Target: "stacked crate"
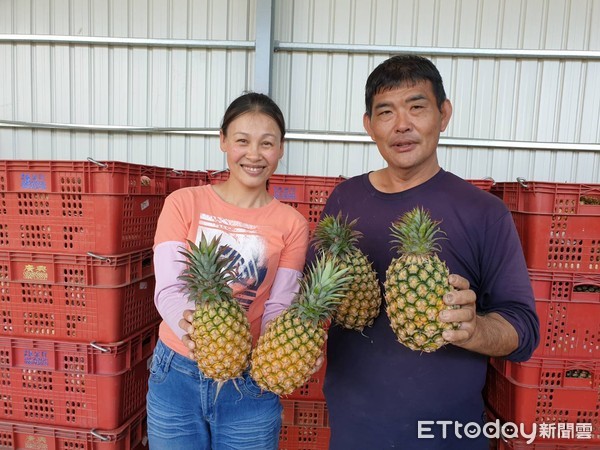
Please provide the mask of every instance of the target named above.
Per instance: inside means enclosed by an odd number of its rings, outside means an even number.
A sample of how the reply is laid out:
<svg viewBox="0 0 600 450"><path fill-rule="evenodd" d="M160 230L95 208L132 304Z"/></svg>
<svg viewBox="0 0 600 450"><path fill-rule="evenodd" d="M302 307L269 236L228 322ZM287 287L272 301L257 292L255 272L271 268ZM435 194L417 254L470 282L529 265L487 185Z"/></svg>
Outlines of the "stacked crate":
<svg viewBox="0 0 600 450"><path fill-rule="evenodd" d="M342 176L335 177L274 174L269 179L267 188L273 197L296 208L308 221L311 235L319 221L325 205L333 189L347 178ZM207 182L211 184L218 184L228 179L230 171L226 170L208 170L206 174ZM472 179L465 180L482 190L489 192L494 184L494 180L490 178Z"/></svg>
<svg viewBox="0 0 600 450"><path fill-rule="evenodd" d="M145 398L147 387L147 369L154 346L159 318L153 304L154 281L151 249L157 221L166 195L179 188L223 182L229 176L227 171L182 171L117 162L71 161L0 161L0 285L2 289L0 320L0 448L59 448L137 450L145 447ZM284 411L280 442L280 450L326 450L329 445L328 415L322 388L327 362L306 384L282 400ZM326 201L334 187L342 181L344 177L314 177L294 175L272 175L267 189L275 198L296 208L308 220L311 233L315 229ZM482 189L489 190L492 180L468 180Z"/></svg>
<svg viewBox="0 0 600 450"><path fill-rule="evenodd" d="M538 426L538 436L535 448L561 448L564 444L589 449L600 447L600 184L593 185L518 181L496 184L491 191L504 200L511 211L521 240L534 292L540 323L540 344L530 361L519 363L491 359L488 371L488 382L486 388L486 401L492 416L503 422L524 423L529 431L534 423ZM514 449L533 448L520 439L499 442L499 448ZM545 434L540 438L540 426Z"/></svg>
<svg viewBox="0 0 600 450"><path fill-rule="evenodd" d="M309 229L312 234L319 220L327 199L335 187L340 183L346 179L342 176L336 177L312 176L274 174L269 179L267 186L269 193L282 202L291 205L301 213L307 220L309 224ZM207 173L208 182L211 184L217 184L228 179L230 171L226 170L216 171L210 169Z"/></svg>
<svg viewBox="0 0 600 450"><path fill-rule="evenodd" d="M189 187L206 185L208 182L208 172L200 170L196 171L170 169L167 174L167 189L166 193L169 194L174 191L182 188Z"/></svg>
<svg viewBox="0 0 600 450"><path fill-rule="evenodd" d="M158 314L153 304L154 280L151 249L157 221L167 190L167 169L118 162L74 161L34 161L13 160L0 162L0 349L0 448L142 449L145 445L145 401L149 362L157 337Z"/></svg>

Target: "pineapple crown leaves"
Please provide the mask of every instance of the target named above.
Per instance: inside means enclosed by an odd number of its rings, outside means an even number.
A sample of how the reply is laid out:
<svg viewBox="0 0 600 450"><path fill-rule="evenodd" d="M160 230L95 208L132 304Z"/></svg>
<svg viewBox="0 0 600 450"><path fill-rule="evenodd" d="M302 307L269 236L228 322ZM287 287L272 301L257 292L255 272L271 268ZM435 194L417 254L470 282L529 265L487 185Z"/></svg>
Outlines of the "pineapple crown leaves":
<svg viewBox="0 0 600 450"><path fill-rule="evenodd" d="M335 309L347 291L352 276L347 274L350 268L341 268L337 258L320 255L308 269L304 278L300 280L300 290L296 295L295 300L290 307L294 315L304 319L314 326L320 326L330 319Z"/></svg>
<svg viewBox="0 0 600 450"><path fill-rule="evenodd" d="M323 253L329 253L336 257L346 255L350 253L356 248L356 244L362 236L361 232L354 229L358 219L350 221L347 216L343 218L341 212L338 212L337 216L325 215L319 222L315 230L315 238L312 246L317 250Z"/></svg>
<svg viewBox="0 0 600 450"><path fill-rule="evenodd" d="M446 238L444 233L438 225L442 222L432 220L428 211L423 208L418 206L402 215L397 221L393 222L390 228L393 239L391 243L396 244L393 248L398 250L400 254L409 255L427 255L440 252L441 248L439 241Z"/></svg>
<svg viewBox="0 0 600 450"><path fill-rule="evenodd" d="M203 232L198 246L191 241L187 241L189 248L178 252L187 258L181 262L187 266L178 278L185 282L185 288L197 304L203 304L213 301L220 301L232 298L232 289L228 284L236 278L235 270L230 267L231 262L225 254L231 249L226 245L220 245L221 236L213 237L209 242Z"/></svg>

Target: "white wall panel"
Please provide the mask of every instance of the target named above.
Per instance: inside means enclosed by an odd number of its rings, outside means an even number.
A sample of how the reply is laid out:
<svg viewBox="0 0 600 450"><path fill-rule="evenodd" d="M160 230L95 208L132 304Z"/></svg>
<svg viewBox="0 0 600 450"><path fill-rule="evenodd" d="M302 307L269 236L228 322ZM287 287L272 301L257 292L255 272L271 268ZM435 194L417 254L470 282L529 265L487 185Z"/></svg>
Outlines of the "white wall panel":
<svg viewBox="0 0 600 450"><path fill-rule="evenodd" d="M3 61L0 77L3 88L0 95L0 120L83 125L151 127L217 128L226 104L252 85L253 77L253 52L243 49L222 49L34 43L0 43L0 55ZM0 34L95 36L155 39L250 40L254 38L255 0L113 0L109 1L47 0L30 1L2 0L0 4ZM177 136L32 130L0 128L0 158L83 159L87 157L109 158L163 165L202 163L214 162L223 165L222 157L214 138ZM213 144L214 149L204 145L207 140Z"/></svg>
<svg viewBox="0 0 600 450"><path fill-rule="evenodd" d="M294 141L287 141L285 155L280 164L280 173L301 173L316 176L354 176L369 170L376 170L384 167L384 161L379 155L374 144L340 143L329 142L313 143Z"/></svg>
<svg viewBox="0 0 600 450"><path fill-rule="evenodd" d="M477 179L490 177L497 181L513 181L520 177L530 180L551 180L559 182L572 182L577 179L583 182L598 182L600 178L600 155L596 152L544 151L533 151L521 149L448 147L441 144L439 151L439 159L442 166L462 177ZM281 172L304 173L317 176L353 176L371 170L376 170L385 166L374 144L344 143L311 143L292 141L287 143L285 156L280 165Z"/></svg>
<svg viewBox="0 0 600 450"><path fill-rule="evenodd" d="M217 128L227 102L254 85L254 50L0 42L0 120L90 125L191 128ZM274 0L274 37L277 42L350 45L371 45L427 48L600 51L600 0ZM445 137L472 139L597 145L600 141L600 63L599 57L569 59L503 56L430 56L440 69L455 112ZM0 0L0 34L102 36L117 38L221 40L251 41L255 38L256 0ZM291 131L363 133L364 84L369 73L388 54L345 51L281 51L273 54L272 95L282 108ZM0 158L113 159L191 169L222 169L225 163L216 138L195 135L94 132L0 127ZM491 176L498 181L522 177L540 180L600 182L600 154L596 151L575 151L441 146L440 159L445 168L470 179ZM279 172L314 175L349 176L384 166L373 143L289 141Z"/></svg>
<svg viewBox="0 0 600 450"><path fill-rule="evenodd" d="M13 120L63 123L150 126L214 126L226 102L248 88L251 77L247 74L251 56L247 51L223 50L101 47L40 44L28 45L23 44L5 45L0 46L8 62L2 74L16 91L15 99L5 99L2 103L3 119ZM89 10L73 7L69 10L68 3L53 1L53 12L63 6L67 10L50 14L52 31L68 34L70 29L76 29L76 33L88 35ZM170 30L186 29L185 17L181 17L184 26L170 26L158 18L170 16L169 11L179 9L175 7L166 10L157 7L158 11L152 11L148 35L152 37L178 35ZM194 117L203 121L190 124L188 102L198 105L215 105L210 117L205 116L204 111ZM240 27L239 20L232 22L236 30L228 33L226 23L217 28L219 32L212 33L224 38L223 31L238 38L241 33L248 35L249 26ZM138 18L144 18L144 8L136 8L134 24L139 24ZM74 12L71 27L64 18L69 16L69 11ZM7 107L13 103L12 114L6 114ZM171 2L157 1L152 4L165 5ZM210 96L209 102L203 95L206 91ZM30 14L23 12L18 17L26 17ZM23 28L24 33L35 32ZM70 2L77 5L88 2ZM116 18L117 28L121 20ZM200 95L194 99L190 94ZM124 11L112 10L117 14ZM40 8L45 14L47 8Z"/></svg>
<svg viewBox="0 0 600 450"><path fill-rule="evenodd" d="M600 61L589 62L583 65L585 91L580 95L582 107L581 118L581 126L579 131L579 142L600 142L600 83L597 81L600 80Z"/></svg>
<svg viewBox="0 0 600 450"><path fill-rule="evenodd" d="M491 48L517 50L600 50L597 27L600 5L598 0L567 1L559 0L507 0L401 1L375 0L364 2L346 0L316 1L277 2L278 20L275 24L275 36L278 41L301 42L325 45L338 43L408 47ZM575 144L598 144L600 133L600 103L598 84L590 81L600 79L598 59L552 59L505 56L495 58L457 55L453 57L431 56L443 75L448 95L456 108L445 137ZM293 130L322 130L361 133L364 84L369 73L387 54L360 55L349 52L276 52L274 87L275 97L280 99ZM468 177L494 176L501 179L513 179L517 176L535 176L542 180L567 179L600 182L597 153L587 152L491 148L486 150L456 147L442 148L444 167ZM304 159L312 157L311 147L318 147L316 170L321 172L332 165L321 163L330 159L324 152L334 151L332 146L314 142L306 144ZM367 146L369 154L362 172L371 164L378 164L380 158L374 146ZM312 164L304 163L300 170L307 170ZM359 146L350 144L349 153ZM347 169L350 173L356 170L354 165ZM587 167L577 166L583 160Z"/></svg>
<svg viewBox="0 0 600 450"><path fill-rule="evenodd" d="M0 128L0 141L2 145L2 159L69 159L84 160L89 156L99 160L116 160L144 164L151 164L176 168L211 169L225 168L225 162L217 137L177 135L156 135L141 133L76 132L57 130L38 130Z"/></svg>

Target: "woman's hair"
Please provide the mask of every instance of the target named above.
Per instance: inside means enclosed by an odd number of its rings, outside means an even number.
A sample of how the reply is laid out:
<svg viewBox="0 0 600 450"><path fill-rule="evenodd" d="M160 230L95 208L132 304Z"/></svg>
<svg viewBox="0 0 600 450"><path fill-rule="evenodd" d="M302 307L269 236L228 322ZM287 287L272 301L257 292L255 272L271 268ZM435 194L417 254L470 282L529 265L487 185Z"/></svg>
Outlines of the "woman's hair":
<svg viewBox="0 0 600 450"><path fill-rule="evenodd" d="M419 56L407 54L409 55L396 55L386 60L377 66L369 76L366 83L365 94L366 114L371 117L373 97L377 94L389 90L405 86L412 86L421 82L430 81L432 85L438 108L441 109L446 97L441 75L436 67L429 59Z"/></svg>
<svg viewBox="0 0 600 450"><path fill-rule="evenodd" d="M285 120L283 114L277 104L267 95L253 92L247 92L234 100L228 107L224 114L221 126L222 133L226 136L229 124L240 116L249 112L262 113L272 118L278 126L281 132L281 139L285 134Z"/></svg>

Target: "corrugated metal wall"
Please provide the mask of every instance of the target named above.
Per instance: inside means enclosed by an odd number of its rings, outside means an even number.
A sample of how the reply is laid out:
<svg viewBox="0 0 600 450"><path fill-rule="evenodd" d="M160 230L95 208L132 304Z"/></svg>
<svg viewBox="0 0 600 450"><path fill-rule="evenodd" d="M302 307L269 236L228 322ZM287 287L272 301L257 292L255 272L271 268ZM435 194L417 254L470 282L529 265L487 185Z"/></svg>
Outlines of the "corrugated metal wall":
<svg viewBox="0 0 600 450"><path fill-rule="evenodd" d="M440 68L454 109L453 119L441 142L440 156L442 167L468 178L492 177L497 180L513 180L518 176L531 180L600 182L600 0L273 0L275 53L273 58L272 95L285 111L291 134L279 172L312 175L352 175L384 165L374 145L365 137L362 127L364 83L369 72L391 53L402 50L428 54ZM56 43L0 41L0 120L26 122L0 128L0 158L115 159L188 169L221 169L225 162L209 129L217 128L226 103L254 84L254 47L257 0L99 0L95 1L61 0L0 0L0 35L61 35L73 37L141 38L155 41L141 44ZM94 125L102 128L96 131L33 127L29 123ZM169 128L145 133L112 130L106 126Z"/></svg>
<svg viewBox="0 0 600 450"><path fill-rule="evenodd" d="M139 45L108 45L45 43L0 43L0 119L29 122L126 127L189 128L218 127L220 118L228 102L253 84L252 74L253 48L208 48L192 46L196 40L227 41L250 41L254 39L256 1L238 0L195 1L181 0L42 0L38 1L0 0L0 33L8 34L109 37L118 42L121 38L143 39ZM27 128L0 128L0 158L72 159L111 159L173 167L180 169L223 167L222 155L214 138L177 134L32 129Z"/></svg>

